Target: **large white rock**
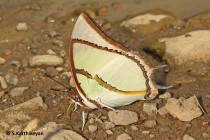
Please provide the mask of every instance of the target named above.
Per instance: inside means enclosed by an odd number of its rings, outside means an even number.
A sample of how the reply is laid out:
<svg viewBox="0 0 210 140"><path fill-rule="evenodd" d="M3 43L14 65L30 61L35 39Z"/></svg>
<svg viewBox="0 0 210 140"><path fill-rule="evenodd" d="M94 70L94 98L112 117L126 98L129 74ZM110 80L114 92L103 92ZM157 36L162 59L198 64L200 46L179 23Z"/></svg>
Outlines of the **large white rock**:
<svg viewBox="0 0 210 140"><path fill-rule="evenodd" d="M171 98L167 99L167 102L166 107L169 112L172 116L177 117L179 120L184 121L190 121L202 115L202 112L198 105L196 100L194 96L191 97L187 99L186 99L182 97L178 98L180 99Z"/></svg>
<svg viewBox="0 0 210 140"><path fill-rule="evenodd" d="M122 22L120 25L123 26L128 27L132 25L146 25L150 24L151 21L155 21L158 22L164 18L168 17L166 16L168 15L155 15L148 13L147 14L141 15L138 16Z"/></svg>
<svg viewBox="0 0 210 140"><path fill-rule="evenodd" d="M165 56L166 59L170 59L172 58L175 64L178 65L183 64L187 62L188 64L190 61L197 62L202 62L209 63L210 61L210 30L200 30L196 31L193 31L183 35L171 38L163 38L158 41L161 42L165 42L166 45Z"/></svg>

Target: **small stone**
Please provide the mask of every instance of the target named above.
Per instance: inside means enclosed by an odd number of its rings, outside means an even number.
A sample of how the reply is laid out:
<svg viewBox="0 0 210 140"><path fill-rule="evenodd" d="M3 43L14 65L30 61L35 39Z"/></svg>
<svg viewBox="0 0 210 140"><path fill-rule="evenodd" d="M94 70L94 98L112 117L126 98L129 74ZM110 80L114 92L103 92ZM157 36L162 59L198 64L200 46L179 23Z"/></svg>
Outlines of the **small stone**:
<svg viewBox="0 0 210 140"><path fill-rule="evenodd" d="M64 72L61 74L70 78L72 74L70 73L72 72Z"/></svg>
<svg viewBox="0 0 210 140"><path fill-rule="evenodd" d="M149 134L151 132L149 131L142 131L142 134Z"/></svg>
<svg viewBox="0 0 210 140"><path fill-rule="evenodd" d="M123 133L119 135L118 135L116 139L117 140L132 140L132 139L127 133Z"/></svg>
<svg viewBox="0 0 210 140"><path fill-rule="evenodd" d="M99 124L103 124L102 120L98 118L95 118L95 121L101 123Z"/></svg>
<svg viewBox="0 0 210 140"><path fill-rule="evenodd" d="M0 58L0 65L4 64L6 61L7 60L1 57Z"/></svg>
<svg viewBox="0 0 210 140"><path fill-rule="evenodd" d="M113 121L115 125L128 125L133 123L138 122L138 114L136 112L125 110L115 110L113 111L109 111L108 114L109 118L112 123Z"/></svg>
<svg viewBox="0 0 210 140"><path fill-rule="evenodd" d="M170 130L170 127L166 126L158 126L159 131L162 132L166 132Z"/></svg>
<svg viewBox="0 0 210 140"><path fill-rule="evenodd" d="M182 97L178 98L180 99L171 98L167 99L167 102L166 107L168 111L169 111L171 115L178 118L179 120L184 121L190 121L202 115L202 112L199 106L198 105L196 100L194 96L191 97L187 99L186 99Z"/></svg>
<svg viewBox="0 0 210 140"><path fill-rule="evenodd" d="M8 83L12 84L16 86L17 85L19 80L18 81L17 75L11 75L7 74L6 76L5 74L5 78L7 82Z"/></svg>
<svg viewBox="0 0 210 140"><path fill-rule="evenodd" d="M138 129L138 127L134 125L132 125L131 128L132 130L137 131Z"/></svg>
<svg viewBox="0 0 210 140"><path fill-rule="evenodd" d="M97 126L93 125L88 125L88 130L92 133L96 131L97 130Z"/></svg>
<svg viewBox="0 0 210 140"><path fill-rule="evenodd" d="M64 62L65 61L61 58L55 55L39 55L32 57L29 62L31 66L38 66L42 65L55 66L62 65Z"/></svg>
<svg viewBox="0 0 210 140"><path fill-rule="evenodd" d="M165 92L165 93L159 96L159 98L163 98L166 99L171 98L171 93L169 92Z"/></svg>
<svg viewBox="0 0 210 140"><path fill-rule="evenodd" d="M5 95L5 92L4 91L0 91L0 98Z"/></svg>
<svg viewBox="0 0 210 140"><path fill-rule="evenodd" d="M20 31L27 31L28 29L28 27L26 23L24 22L20 23L18 23L18 25L16 27L17 30Z"/></svg>
<svg viewBox="0 0 210 140"><path fill-rule="evenodd" d="M95 12L89 9L85 9L85 13L87 13L93 20L96 16Z"/></svg>
<svg viewBox="0 0 210 140"><path fill-rule="evenodd" d="M3 99L2 102L5 103L6 103L8 99Z"/></svg>
<svg viewBox="0 0 210 140"><path fill-rule="evenodd" d="M72 77L71 79L70 77L69 84L71 87L75 87L75 84Z"/></svg>
<svg viewBox="0 0 210 140"><path fill-rule="evenodd" d="M115 125L113 122L112 122L105 121L104 123L103 121L104 129L108 130L106 129L110 129L116 126Z"/></svg>
<svg viewBox="0 0 210 140"><path fill-rule="evenodd" d="M107 23L102 26L102 30L105 31L111 29L111 23Z"/></svg>
<svg viewBox="0 0 210 140"><path fill-rule="evenodd" d="M15 61L15 60L11 62L11 65L14 66L20 66L21 65L19 61Z"/></svg>
<svg viewBox="0 0 210 140"><path fill-rule="evenodd" d="M156 121L154 120L147 120L146 122L145 120L144 127L146 127L151 128L156 126Z"/></svg>
<svg viewBox="0 0 210 140"><path fill-rule="evenodd" d="M5 89L8 87L7 83L4 77L0 76L0 83L2 88Z"/></svg>
<svg viewBox="0 0 210 140"><path fill-rule="evenodd" d="M107 117L102 115L100 118L102 120L107 120Z"/></svg>
<svg viewBox="0 0 210 140"><path fill-rule="evenodd" d="M157 112L157 104L155 103L144 103L143 106L143 111L149 116L156 116Z"/></svg>
<svg viewBox="0 0 210 140"><path fill-rule="evenodd" d="M96 118L97 116L93 113L88 113L88 117L92 118Z"/></svg>
<svg viewBox="0 0 210 140"><path fill-rule="evenodd" d="M63 71L63 67L58 67L55 69L59 72Z"/></svg>
<svg viewBox="0 0 210 140"><path fill-rule="evenodd" d="M203 133L203 136L204 140L209 140L210 138L210 134L206 133Z"/></svg>
<svg viewBox="0 0 210 140"><path fill-rule="evenodd" d="M186 134L185 134L183 138L183 140L196 140L196 139Z"/></svg>
<svg viewBox="0 0 210 140"><path fill-rule="evenodd" d="M151 138L154 138L155 136L155 134L149 134L150 139Z"/></svg>
<svg viewBox="0 0 210 140"><path fill-rule="evenodd" d="M47 52L49 55L55 55L56 54L52 49L48 49Z"/></svg>
<svg viewBox="0 0 210 140"><path fill-rule="evenodd" d="M92 124L96 121L92 118L90 118L89 123Z"/></svg>
<svg viewBox="0 0 210 140"><path fill-rule="evenodd" d="M50 37L55 37L60 35L55 31L50 31L48 35Z"/></svg>
<svg viewBox="0 0 210 140"><path fill-rule="evenodd" d="M113 135L113 132L110 130L106 130L106 134L111 135Z"/></svg>
<svg viewBox="0 0 210 140"><path fill-rule="evenodd" d="M47 67L46 71L46 75L47 74L52 77L59 75L59 72L54 68L56 67Z"/></svg>
<svg viewBox="0 0 210 140"><path fill-rule="evenodd" d="M189 128L192 126L191 124L187 123L184 124L184 125Z"/></svg>
<svg viewBox="0 0 210 140"><path fill-rule="evenodd" d="M11 51L9 50L5 50L4 54L6 55L10 55L11 53Z"/></svg>
<svg viewBox="0 0 210 140"><path fill-rule="evenodd" d="M159 109L158 110L157 112L161 115L163 115L161 116L165 115L169 113L165 106Z"/></svg>
<svg viewBox="0 0 210 140"><path fill-rule="evenodd" d="M174 28L174 29L178 29L178 30L184 27L185 26L185 22L181 20L178 20L176 21L172 24Z"/></svg>
<svg viewBox="0 0 210 140"><path fill-rule="evenodd" d="M20 96L24 94L23 93L24 91L30 89L27 87L17 87L15 88L10 91L10 95L14 97L16 96Z"/></svg>
<svg viewBox="0 0 210 140"><path fill-rule="evenodd" d="M63 44L63 41L56 39L54 39L53 42L54 45L63 46L64 42Z"/></svg>
<svg viewBox="0 0 210 140"><path fill-rule="evenodd" d="M60 52L60 56L63 57L65 57L67 53L66 50L61 50Z"/></svg>
<svg viewBox="0 0 210 140"><path fill-rule="evenodd" d="M53 98L52 102L55 106L56 105L58 104L57 100L54 100Z"/></svg>

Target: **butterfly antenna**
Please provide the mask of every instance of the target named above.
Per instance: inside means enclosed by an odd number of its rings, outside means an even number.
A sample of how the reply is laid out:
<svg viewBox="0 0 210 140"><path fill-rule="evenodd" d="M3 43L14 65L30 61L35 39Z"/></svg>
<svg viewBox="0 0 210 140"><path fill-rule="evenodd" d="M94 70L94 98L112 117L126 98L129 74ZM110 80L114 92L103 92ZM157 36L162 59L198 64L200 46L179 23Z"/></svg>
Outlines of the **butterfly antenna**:
<svg viewBox="0 0 210 140"><path fill-rule="evenodd" d="M45 76L46 76L57 83L68 89L70 88L65 85L52 78L51 76L45 73L44 72Z"/></svg>

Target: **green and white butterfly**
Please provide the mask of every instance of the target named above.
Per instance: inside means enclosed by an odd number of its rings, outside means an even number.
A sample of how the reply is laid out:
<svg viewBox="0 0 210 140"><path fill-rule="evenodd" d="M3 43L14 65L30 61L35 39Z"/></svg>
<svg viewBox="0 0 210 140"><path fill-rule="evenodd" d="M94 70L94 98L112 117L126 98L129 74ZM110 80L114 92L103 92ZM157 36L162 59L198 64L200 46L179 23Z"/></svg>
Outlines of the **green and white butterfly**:
<svg viewBox="0 0 210 140"><path fill-rule="evenodd" d="M75 84L76 92L72 98L74 102L81 106L86 107L90 109L101 107L108 107L110 108L118 106L122 106L130 104L138 100L152 99L158 95L158 89L167 89L171 87L162 86L156 85L152 77L155 68L153 68L150 67L146 62L140 55L136 53L131 51L113 40L104 33L101 30L93 21L88 15L82 13L78 18L74 27L71 38L70 47L70 66L73 80ZM156 68L161 68L166 65L163 65Z"/></svg>

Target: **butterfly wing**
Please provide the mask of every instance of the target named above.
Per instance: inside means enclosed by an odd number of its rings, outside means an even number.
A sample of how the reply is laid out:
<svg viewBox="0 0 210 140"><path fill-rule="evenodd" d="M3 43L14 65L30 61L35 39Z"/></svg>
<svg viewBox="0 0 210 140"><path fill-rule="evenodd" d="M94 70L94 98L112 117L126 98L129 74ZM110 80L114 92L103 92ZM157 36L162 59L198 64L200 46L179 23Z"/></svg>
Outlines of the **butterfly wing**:
<svg viewBox="0 0 210 140"><path fill-rule="evenodd" d="M150 89L153 88L153 91L157 92L157 90L153 84L153 81L151 81L151 69L139 55L135 54L124 47L121 44L117 43L103 33L86 14L81 14L78 19L76 23L73 31L72 36L70 47L70 60L71 70L73 74L73 78L75 82L77 90L86 102L95 103L92 101L97 101L100 105L104 105L112 107L126 105L138 100L144 100ZM90 108L94 108L93 106L89 106Z"/></svg>

